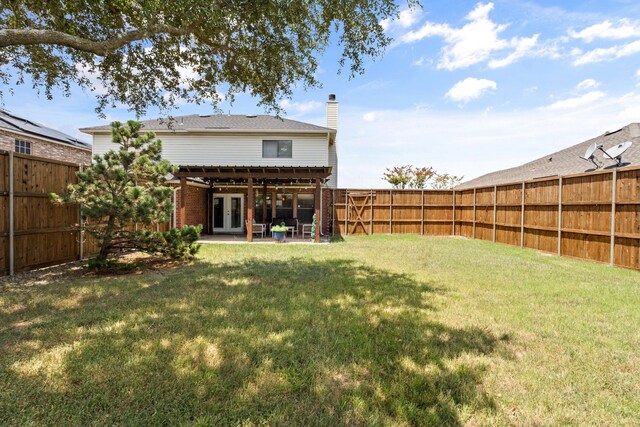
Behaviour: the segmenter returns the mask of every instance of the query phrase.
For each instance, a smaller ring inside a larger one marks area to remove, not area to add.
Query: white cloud
[[[513,50],[507,56],[501,59],[492,60],[489,65],[492,68],[504,67],[527,55],[541,54],[535,50],[538,40],[538,35],[523,38],[517,37],[506,39],[500,37],[500,33],[508,28],[508,24],[498,24],[489,19],[489,14],[494,7],[493,3],[478,3],[475,7],[465,18],[469,22],[459,28],[454,28],[445,23],[426,22],[423,26],[416,30],[408,32],[399,38],[399,43],[413,43],[429,37],[438,36],[444,38],[445,43],[442,49],[437,67],[441,69],[452,70],[463,68],[488,60],[497,52],[508,50]]]
[[[364,114],[369,111],[345,104],[341,111],[341,142],[338,146],[340,161],[340,186],[362,188],[378,188],[385,183],[380,179],[386,167],[405,164],[432,166],[438,171],[464,176],[468,179],[490,172],[519,165],[602,134],[606,131],[616,129],[638,120],[638,106],[640,102],[640,91],[632,94],[617,97],[611,96],[604,97],[596,102],[561,111],[545,108],[505,111],[497,109],[483,112],[462,110],[448,111],[409,108],[384,110],[384,117],[372,122],[364,121]]]
[[[289,113],[296,114],[304,114],[321,108],[323,104],[320,102],[316,101],[298,102],[285,99],[280,102],[280,106],[284,109]]]
[[[422,10],[418,5],[413,7],[404,9],[399,14],[398,19],[392,19],[388,18],[381,21],[380,20],[380,24],[386,32],[395,29],[406,29],[411,27],[418,21],[422,14]]]
[[[600,86],[600,82],[597,81],[593,79],[589,78],[584,80],[577,85],[576,84],[576,89],[581,90],[586,90],[596,88]]]
[[[467,78],[458,82],[446,93],[445,97],[454,101],[466,103],[470,101],[478,98],[488,91],[497,89],[497,82],[486,79]]]
[[[515,41],[516,46],[514,51],[510,54],[504,58],[500,59],[494,59],[489,62],[489,67],[495,69],[504,67],[510,65],[519,59],[528,55],[536,45],[538,40],[539,35],[537,34],[533,36],[528,38],[520,38]]]
[[[594,102],[604,97],[606,95],[602,92],[598,91],[592,91],[580,96],[557,101],[545,108],[552,110],[562,110],[573,109],[579,107],[585,106]]]
[[[582,54],[575,59],[573,63],[575,66],[606,61],[610,61],[635,54],[640,52],[640,40],[621,45],[617,45],[609,48],[597,48]]]
[[[419,67],[424,65],[428,60],[423,56],[422,56],[416,60],[411,64]]]
[[[584,40],[586,42],[591,42],[596,39],[622,39],[640,36],[640,23],[631,21],[627,19],[621,19],[615,25],[610,21],[606,20],[600,23],[587,27],[580,31],[569,30],[569,34],[572,38]]]
[[[362,120],[366,122],[375,122],[383,118],[384,115],[385,114],[379,111],[369,111],[371,112],[367,112],[362,115]]]

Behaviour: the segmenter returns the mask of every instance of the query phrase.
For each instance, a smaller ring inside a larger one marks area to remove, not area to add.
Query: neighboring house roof
[[[463,183],[455,188],[460,189],[506,184],[554,176],[562,176],[594,171],[596,167],[589,161],[579,158],[584,155],[587,149],[592,143],[601,144],[605,150],[611,147],[626,141],[632,141],[633,145],[623,156],[623,166],[640,166],[640,123],[632,123],[619,130],[601,135],[570,147],[516,167],[490,173]],[[597,150],[595,154],[596,160],[602,166],[599,170],[610,170],[615,164],[614,160],[606,159],[601,151]]]
[[[43,138],[66,144],[79,148],[86,149],[91,149],[91,145],[64,133],[16,115],[0,108],[0,129],[24,133]]]
[[[166,119],[142,120],[143,130],[154,131],[172,131],[225,132],[268,132],[275,133],[279,132],[310,133],[335,133],[336,130],[298,121],[276,117],[271,115],[238,115],[211,114],[207,115],[191,115],[174,117],[170,120]],[[112,130],[110,125],[103,125],[79,129],[84,133],[99,133]]]

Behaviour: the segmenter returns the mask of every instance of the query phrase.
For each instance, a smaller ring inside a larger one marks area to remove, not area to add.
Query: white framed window
[[[27,154],[31,154],[32,152],[32,148],[31,143],[32,142],[23,140],[17,139],[15,141],[15,151],[16,153]]]
[[[263,147],[262,158],[292,158],[292,140],[263,140]]]

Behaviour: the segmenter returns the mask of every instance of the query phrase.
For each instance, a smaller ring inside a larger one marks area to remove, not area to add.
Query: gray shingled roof
[[[288,119],[278,118],[271,115],[237,115],[212,114],[208,115],[197,115],[177,116],[171,121],[164,119],[158,119],[142,121],[143,129],[152,131],[173,130],[223,131],[285,131],[323,133],[335,132],[335,130],[311,124]],[[110,130],[110,125],[105,125],[79,129],[87,134],[88,133]]]
[[[461,189],[506,184],[553,176],[562,176],[587,172],[594,170],[594,164],[581,158],[592,143],[603,144],[605,150],[613,146],[626,141],[632,141],[633,145],[623,156],[623,166],[640,166],[640,123],[632,123],[619,130],[601,135],[570,147],[516,167],[490,173],[463,183],[455,189]],[[598,150],[595,154],[596,159],[606,170],[616,164],[613,160],[603,158],[604,154]]]
[[[85,148],[91,148],[91,145],[77,139],[69,135],[43,125],[21,117],[0,108],[0,128],[25,133],[78,147]]]

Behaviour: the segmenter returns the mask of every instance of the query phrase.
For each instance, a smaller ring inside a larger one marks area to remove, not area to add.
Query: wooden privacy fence
[[[79,165],[0,150],[0,275],[16,272],[77,259],[96,252],[95,245],[80,238],[80,232],[73,226],[79,223],[79,208],[75,205],[56,206],[49,201],[49,192],[64,192],[69,184],[77,182],[76,173],[79,169]]]
[[[593,260],[627,268],[640,269],[640,166],[456,191],[450,190],[364,190],[342,189],[330,190],[333,209],[331,222],[334,234],[397,234],[458,235],[535,249],[560,255]],[[97,252],[97,246],[87,239],[82,239],[74,225],[80,221],[78,205],[55,206],[47,199],[50,192],[64,192],[69,183],[75,183],[78,165],[31,156],[0,151],[0,275],[83,258]]]
[[[61,206],[54,205],[48,198],[51,192],[63,193],[69,184],[77,182],[76,173],[81,166],[75,164],[5,151],[0,151],[0,275],[7,274],[84,258],[98,253],[98,247],[89,236],[82,236],[76,225],[80,223],[80,211],[78,206],[70,204]],[[166,230],[169,226],[162,224],[159,229]]]
[[[342,189],[334,190],[333,231],[337,234],[399,234],[458,235],[539,250],[560,255],[592,260],[627,268],[640,269],[640,168],[632,167],[486,187],[455,191],[415,190],[360,190]]]

